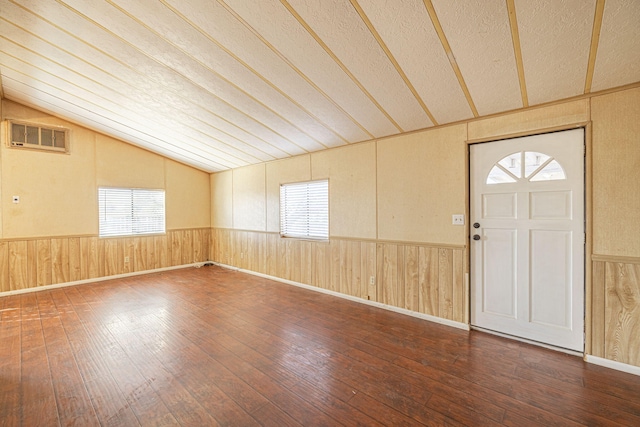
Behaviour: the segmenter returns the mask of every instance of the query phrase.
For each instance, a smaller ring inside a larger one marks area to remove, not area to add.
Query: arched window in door
[[[486,180],[486,184],[492,184],[513,183],[521,180],[525,180],[533,182],[557,180],[562,180],[566,179],[566,175],[562,167],[557,160],[550,156],[543,153],[535,152],[524,151],[511,154],[498,161],[492,168],[489,173]]]

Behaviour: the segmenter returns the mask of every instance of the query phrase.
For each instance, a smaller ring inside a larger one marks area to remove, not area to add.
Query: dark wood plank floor
[[[618,425],[640,426],[640,378],[586,363],[579,358],[477,332],[467,332],[217,267],[201,267],[0,298],[0,426],[133,426],[137,425],[254,426],[495,425],[525,426]]]

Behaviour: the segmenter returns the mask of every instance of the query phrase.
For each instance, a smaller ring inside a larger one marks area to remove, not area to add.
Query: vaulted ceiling
[[[640,81],[640,0],[111,0],[0,0],[0,75],[3,96],[208,171],[218,171],[563,99]]]

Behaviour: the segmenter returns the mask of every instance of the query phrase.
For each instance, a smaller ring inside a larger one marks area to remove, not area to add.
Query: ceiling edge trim
[[[423,0],[425,6],[443,47],[460,85],[475,118],[479,117],[479,114],[463,76],[442,27],[437,16],[436,12],[431,0]]]
[[[523,107],[528,107],[529,105],[522,55],[516,11],[515,0],[507,0],[507,5],[510,25],[513,45],[518,75]]]
[[[380,46],[387,56],[389,60],[393,65],[400,76],[432,123],[435,127],[439,124],[411,82],[378,32],[373,24],[357,1],[358,0],[350,0],[351,3]]]
[[[577,101],[584,99],[591,99],[600,96],[632,89],[640,88],[640,81],[637,82],[588,94],[583,94],[572,97],[527,107],[524,107],[474,118],[443,124],[437,126],[413,130],[399,134],[390,135],[383,137],[360,141],[349,145],[354,146],[373,142],[377,142],[392,138],[414,134],[427,131],[431,131],[448,127],[462,125],[483,120],[547,107]],[[584,125],[588,122],[579,122],[563,126],[567,128],[577,125]],[[278,159],[262,162],[266,164],[284,160],[287,159]],[[340,147],[332,147],[326,150],[333,150],[347,147],[345,145]],[[315,153],[308,153],[289,157],[293,158],[304,155],[312,155]],[[479,140],[471,140],[465,139],[465,142],[479,142]],[[496,140],[495,135],[488,140]],[[212,174],[218,173],[223,171],[212,172]],[[531,134],[530,130],[527,134]]]
[[[324,97],[363,131],[367,135],[374,139],[374,135],[369,131],[350,114],[331,97],[325,92],[305,74],[291,62],[288,58],[267,40],[223,0],[217,0],[220,5],[222,6],[235,18],[250,31],[264,44],[286,64],[299,75],[320,94]]]
[[[591,90],[594,73],[600,34],[603,20],[605,0],[597,0],[594,19],[590,48],[587,71],[585,81],[584,94],[590,93]]]
[[[318,44],[327,54],[334,61],[362,92],[378,109],[400,132],[404,131],[401,127],[395,120],[374,97],[348,68],[337,56],[293,7],[285,0],[279,0],[282,4],[299,23],[314,39]]]

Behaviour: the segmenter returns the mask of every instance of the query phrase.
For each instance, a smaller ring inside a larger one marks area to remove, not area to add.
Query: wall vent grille
[[[9,121],[10,136],[9,140],[12,147],[33,148],[61,152],[69,152],[69,133],[67,129],[54,127],[47,127],[28,123]]]

